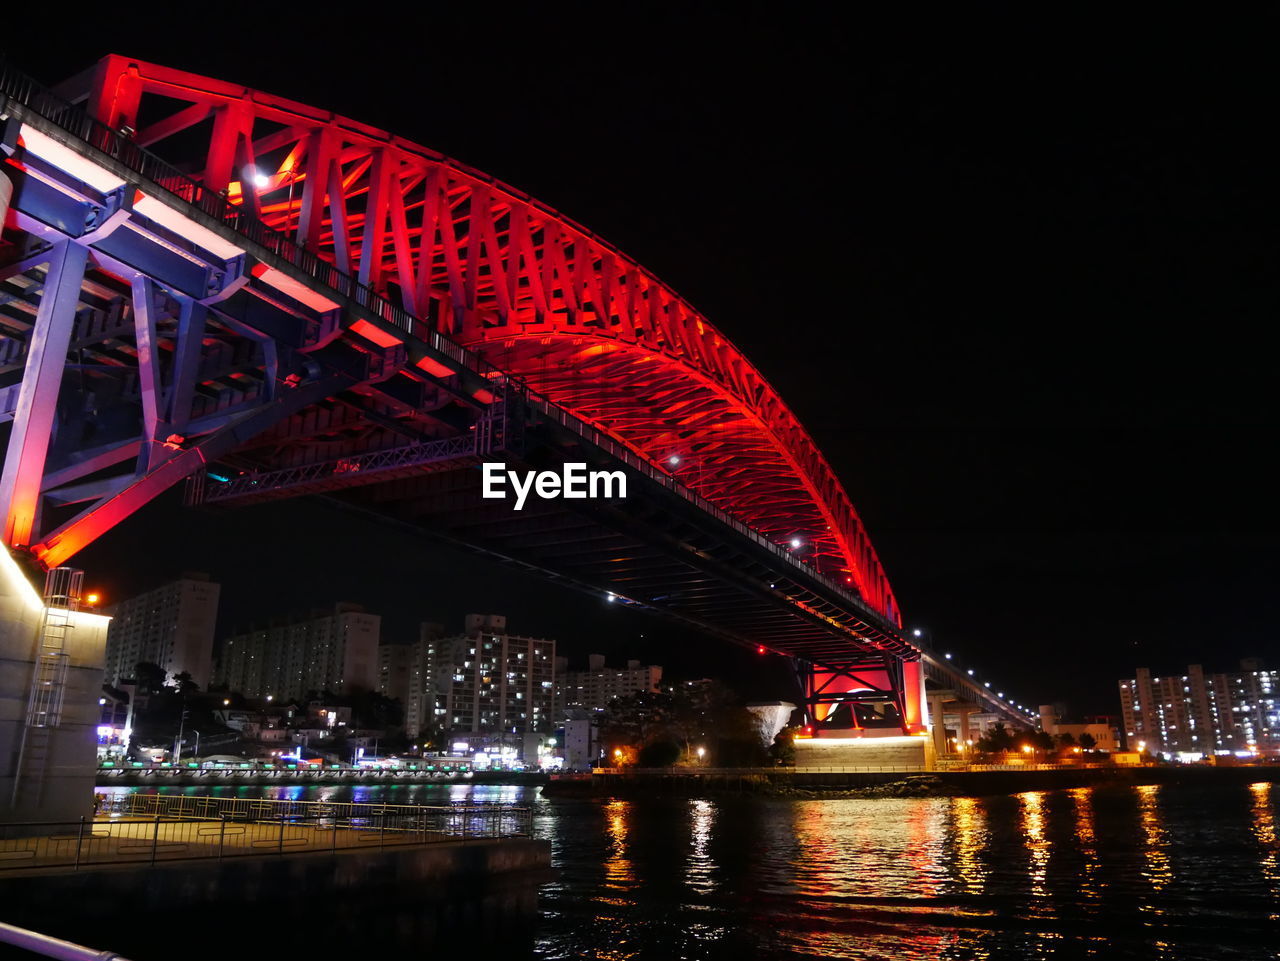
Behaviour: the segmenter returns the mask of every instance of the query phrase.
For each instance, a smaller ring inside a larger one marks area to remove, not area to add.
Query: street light
[[[706,751],[705,752],[705,747],[699,746],[696,752],[700,762],[704,759]]]

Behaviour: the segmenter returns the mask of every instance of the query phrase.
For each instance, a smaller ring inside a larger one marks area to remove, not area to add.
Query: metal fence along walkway
[[[0,825],[0,872],[26,869],[70,868],[182,860],[279,855],[304,852],[331,852],[531,836],[532,809],[506,805],[389,805],[348,802],[300,801],[140,794],[110,799],[96,818],[69,822],[26,822]]]

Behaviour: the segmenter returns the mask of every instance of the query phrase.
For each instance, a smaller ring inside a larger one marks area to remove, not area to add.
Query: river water
[[[518,802],[535,805],[535,834],[550,841],[559,877],[541,889],[540,919],[529,957],[552,959],[771,959],[798,958],[898,959],[1097,958],[1240,959],[1280,958],[1280,784],[1234,786],[1110,786],[982,798],[799,800],[750,797],[544,800],[536,789],[495,786],[298,787],[221,789],[226,793],[420,803],[464,800]],[[406,945],[405,959],[421,957]]]

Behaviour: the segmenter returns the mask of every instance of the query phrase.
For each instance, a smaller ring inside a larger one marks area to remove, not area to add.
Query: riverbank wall
[[[1112,785],[1173,784],[1231,784],[1280,781],[1280,766],[1199,767],[1185,766],[1154,766],[1146,767],[1106,767],[981,771],[889,772],[825,772],[788,769],[701,774],[675,770],[596,775],[568,780],[553,780],[541,791],[545,797],[603,796],[626,797],[653,795],[693,796],[723,793],[789,797],[942,796],[982,796]]]
[[[117,865],[76,871],[31,869],[0,871],[0,918],[82,944],[107,947],[134,961],[181,958],[185,961],[223,961],[229,957],[265,957],[284,946],[304,957],[329,958],[330,943],[362,943],[372,951],[402,951],[405,943],[433,950],[461,944],[492,951],[528,943],[537,914],[537,887],[551,878],[549,843],[525,838],[447,842],[415,847]]]

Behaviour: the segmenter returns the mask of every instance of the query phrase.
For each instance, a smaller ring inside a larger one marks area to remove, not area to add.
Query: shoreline
[[[599,797],[752,795],[764,798],[816,800],[942,797],[975,797],[1091,787],[1181,784],[1243,784],[1280,781],[1280,765],[1213,768],[1159,767],[978,772],[959,771],[899,773],[758,773],[701,775],[677,773],[606,775],[572,781],[550,781],[541,791],[549,799]]]

